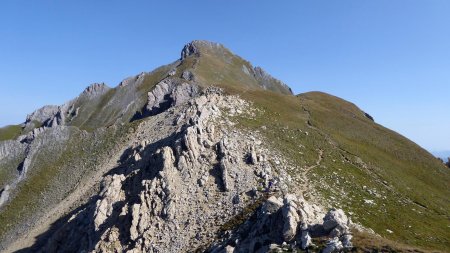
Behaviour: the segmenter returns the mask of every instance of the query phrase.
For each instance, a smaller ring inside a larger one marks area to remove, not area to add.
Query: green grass
[[[80,98],[75,103],[75,108],[80,107],[80,110],[77,116],[72,119],[68,124],[90,132],[94,131],[100,127],[106,127],[112,125],[119,119],[123,122],[128,122],[136,112],[144,107],[147,101],[147,93],[160,81],[165,77],[172,65],[167,65],[156,69],[150,73],[144,74],[144,79],[141,84],[136,86],[132,85],[121,87],[116,87],[107,91],[106,93],[99,97],[91,99]],[[122,104],[125,97],[129,100],[127,104]],[[129,108],[128,104],[133,104]]]
[[[304,167],[316,164],[319,149],[324,151],[322,164],[312,170],[306,175],[319,196],[307,195],[311,202],[323,200],[326,207],[343,208],[353,220],[375,231],[395,244],[447,251],[450,247],[450,170],[426,151],[411,141],[365,117],[363,112],[353,104],[333,96],[318,92],[305,93],[296,97],[260,89],[257,81],[242,71],[242,65],[250,67],[250,63],[232,54],[226,48],[218,51],[202,50],[200,59],[191,55],[177,67],[177,77],[186,69],[192,70],[201,86],[220,86],[230,94],[238,94],[243,98],[253,102],[257,110],[254,117],[236,117],[239,128],[261,133],[269,146],[277,150],[291,162],[289,173],[294,179],[302,174]],[[40,208],[42,203],[34,200],[39,199],[41,193],[51,191],[65,182],[64,171],[88,154],[92,158],[88,166],[94,167],[100,163],[105,151],[126,133],[104,134],[102,143],[96,144],[88,142],[78,143],[74,137],[61,154],[50,161],[42,160],[30,175],[30,179],[21,186],[17,196],[0,215],[0,238],[23,217],[27,217]],[[120,91],[115,88],[90,105],[82,119],[73,123],[91,131],[111,123],[118,115],[113,107],[105,109],[114,98],[122,96],[127,86]],[[147,94],[175,64],[161,67],[146,76],[141,85],[134,90],[137,94],[136,107],[131,109],[125,117],[131,118],[134,109],[141,109],[145,104]],[[16,125],[0,129],[0,140],[15,138],[21,131]],[[250,205],[243,214],[228,222],[224,228],[233,228],[245,219],[246,215],[255,209]],[[376,250],[383,250],[375,241],[360,238],[354,242],[362,249],[372,248],[369,244],[373,244]],[[140,121],[125,125],[124,129],[134,129]],[[375,204],[365,203],[370,199]]]
[[[20,135],[22,131],[22,127],[19,125],[10,125],[8,126],[7,126],[0,128],[0,141],[11,140],[15,139],[16,138]]]
[[[288,157],[295,164],[290,172],[294,178],[304,166],[314,164],[317,159],[317,149],[324,149],[324,158],[321,165],[309,172],[308,176],[323,199],[327,201],[330,207],[339,207],[350,213],[353,220],[370,228],[386,238],[418,247],[442,250],[450,248],[449,196],[450,192],[448,185],[450,178],[449,171],[425,150],[403,137],[365,118],[363,112],[352,104],[328,95],[320,93],[314,97],[310,94],[301,95],[298,99],[265,91],[251,91],[241,94],[244,98],[253,101],[260,112],[253,118],[245,116],[238,118],[241,127],[262,133],[270,145]],[[363,200],[374,200],[375,205],[368,205]],[[376,197],[367,190],[374,191],[381,196]],[[366,168],[360,163],[359,159],[367,164]],[[230,93],[241,93],[229,88]]]
[[[369,227],[387,238],[417,246],[444,250],[450,248],[449,214],[450,206],[449,200],[450,192],[448,185],[450,178],[450,171],[446,169],[430,154],[414,143],[398,134],[379,125],[364,117],[362,112],[354,105],[335,97],[316,92],[299,95],[303,105],[310,112],[312,125],[316,127],[336,141],[339,151],[349,157],[352,163],[331,162],[329,154],[328,159],[324,159],[324,166],[317,170],[315,178],[317,182],[322,181],[318,186],[331,185],[335,188],[327,189],[323,186],[321,191],[335,198],[337,203],[341,204],[344,209],[355,212],[356,220]],[[362,189],[363,185],[380,193],[385,198],[376,198]],[[342,185],[336,185],[337,179],[333,172],[339,172],[341,182],[346,178],[352,178]],[[367,168],[363,168],[356,163],[356,155],[367,164]],[[377,205],[372,206],[363,204],[363,199],[373,199]],[[352,193],[351,197],[343,197],[340,192]],[[388,228],[394,233],[387,233]]]
[[[268,199],[268,195],[264,195],[252,203],[248,205],[237,215],[231,219],[225,222],[220,228],[220,232],[231,231],[235,230],[236,229],[254,214],[257,209]]]
[[[199,82],[207,86],[213,85],[218,86],[224,86],[231,87],[235,89],[239,89],[243,88],[248,89],[260,89],[261,87],[258,80],[243,71],[243,66],[245,66],[251,74],[252,68],[251,63],[236,55],[224,47],[220,47],[213,50],[207,48],[200,48],[201,57],[191,56],[184,60],[182,65],[188,66],[192,68]],[[270,80],[268,89],[276,92],[285,93],[290,92],[281,86],[274,80],[271,81]]]
[[[364,112],[351,103],[323,93],[308,93],[295,97],[258,89],[251,85],[242,85],[243,78],[231,75],[217,75],[217,69],[236,72],[240,63],[233,67],[217,59],[201,58],[196,71],[203,78],[202,82],[222,87],[230,94],[238,94],[245,99],[252,101],[259,110],[255,117],[242,116],[237,118],[241,128],[251,131],[258,131],[262,133],[270,146],[274,147],[294,163],[289,173],[294,177],[298,176],[304,166],[312,165],[316,162],[318,154],[317,149],[325,150],[322,165],[312,170],[308,175],[316,190],[329,206],[339,207],[350,213],[353,220],[370,228],[379,234],[391,240],[408,244],[417,247],[444,250],[450,248],[450,224],[449,220],[450,172],[430,154],[414,143],[400,135],[375,123],[364,116]],[[375,205],[366,204],[364,200],[373,200]],[[381,197],[375,197],[369,190],[376,192]]]
[[[95,173],[95,169],[101,164],[107,161],[107,155],[115,146],[126,138],[128,130],[128,125],[116,130],[112,128],[85,136],[81,132],[77,131],[72,134],[68,142],[62,144],[58,152],[45,148],[40,149],[34,159],[32,167],[27,175],[27,179],[18,185],[18,190],[14,192],[13,200],[8,203],[2,210],[0,214],[0,238],[3,238],[13,231],[16,227],[25,222],[34,222],[35,215],[45,213],[49,206],[58,204],[74,190],[78,183]],[[47,159],[50,155],[53,159]]]

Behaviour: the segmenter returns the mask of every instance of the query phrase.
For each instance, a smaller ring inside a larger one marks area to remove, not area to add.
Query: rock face
[[[104,83],[95,83],[93,84],[92,84],[85,89],[82,94],[83,95],[90,97],[95,97],[101,95],[102,95],[111,89]]]
[[[289,242],[293,240],[295,236],[296,236],[298,223],[300,222],[300,217],[297,211],[297,204],[295,203],[296,197],[293,195],[287,195],[284,200],[284,205],[282,209],[282,214],[284,218],[284,224],[282,234],[283,232],[283,238],[285,242]]]
[[[5,185],[3,189],[0,189],[0,208],[8,199],[9,195],[10,187],[9,185]]]
[[[270,197],[258,210],[255,214],[225,239],[223,243],[215,246],[210,250],[213,252],[225,252],[227,247],[233,247],[236,252],[266,252],[276,249],[280,250],[287,247],[292,250],[293,248],[302,249],[306,249],[314,246],[311,239],[317,237],[328,237],[327,245],[323,252],[338,252],[344,249],[352,248],[350,230],[349,228],[350,222],[341,209],[337,210],[333,209],[328,212],[323,219],[323,223],[309,223],[306,215],[312,215],[317,216],[321,214],[317,213],[304,214],[305,205],[305,201],[291,194],[286,194],[284,198]],[[342,228],[341,233],[336,235],[335,231],[338,228]]]
[[[26,146],[26,145],[18,141],[10,140],[6,141],[4,141],[0,142],[0,164],[9,158],[19,156],[24,153]]]
[[[268,151],[255,144],[255,137],[231,129],[233,122],[224,121],[224,115],[231,112],[235,114],[252,111],[247,103],[235,96],[225,96],[220,89],[211,87],[184,102],[173,106],[156,116],[170,121],[178,131],[162,142],[154,143],[145,139],[131,148],[120,170],[108,175],[103,179],[102,188],[95,201],[73,216],[68,223],[55,232],[42,249],[44,252],[65,251],[86,251],[103,252],[112,249],[118,252],[183,252],[202,247],[215,241],[215,234],[226,221],[239,214],[245,207],[265,194],[265,190],[255,192],[254,187],[267,188],[267,180],[277,181],[281,186],[283,182],[273,170],[267,170],[263,178],[257,170],[262,167],[271,167],[270,163],[262,159],[257,160],[254,164],[246,162],[245,158],[250,149],[262,156],[269,156]],[[288,198],[285,203],[279,202],[285,214],[284,225],[280,227],[280,238],[294,238],[299,217],[292,201]],[[174,101],[182,101],[177,94],[192,94],[189,87],[182,84],[172,88],[166,83],[161,83],[160,90],[154,93],[155,101],[170,90]],[[66,234],[72,234],[77,244],[58,244]],[[86,231],[81,234],[73,231]]]
[[[226,95],[222,89],[198,83],[194,67],[179,69],[177,62],[163,71],[151,90],[139,95],[134,94],[145,81],[147,73],[125,79],[114,91],[104,84],[94,84],[85,89],[79,97],[60,106],[46,106],[29,115],[24,125],[28,132],[14,141],[0,142],[0,164],[5,163],[10,156],[20,160],[16,178],[0,187],[0,207],[9,201],[17,185],[28,177],[38,156],[51,156],[62,151],[58,144],[68,142],[73,131],[93,138],[110,128],[129,123],[117,120],[129,111],[142,113],[140,121],[132,122],[125,135],[128,139],[117,165],[99,176],[98,188],[89,189],[89,198],[53,225],[30,251],[37,252],[184,252],[201,251],[224,252],[264,252],[286,248],[286,244],[293,249],[305,249],[313,247],[312,239],[325,236],[330,238],[325,251],[332,252],[351,247],[350,221],[342,211],[333,209],[325,215],[318,203],[311,204],[305,200],[287,172],[291,165],[280,152],[265,145],[258,131],[249,132],[236,126],[235,118],[252,118],[256,109],[251,104],[238,96]],[[256,83],[265,89],[280,90],[284,94],[291,90],[259,68],[243,66],[242,71],[251,77],[251,85],[257,88]],[[213,52],[233,57],[221,44],[195,40],[184,47],[180,59]],[[87,121],[103,115],[112,117],[114,124],[104,126],[100,118],[101,126],[92,133],[70,125],[82,116],[80,127]],[[124,97],[123,102],[108,98],[116,93]],[[119,111],[107,110],[97,111],[99,105],[109,108],[116,106]],[[97,150],[104,146],[95,144],[92,148],[95,157]],[[83,162],[83,166],[95,170],[95,166]],[[76,151],[85,152],[84,147]]]
[[[30,123],[34,121],[36,121],[42,123],[53,117],[58,111],[58,106],[51,105],[47,105],[35,111],[31,114],[27,116],[26,121],[26,123]]]
[[[155,115],[162,112],[170,107],[179,105],[186,102],[189,99],[197,95],[199,91],[199,87],[195,84],[188,83],[184,82],[174,79],[165,79],[156,85],[152,91],[148,93],[148,101],[146,107],[147,115]]]
[[[200,40],[194,40],[183,47],[181,54],[181,58],[182,60],[189,56],[193,55],[197,55],[200,54],[201,49],[208,50],[219,50],[219,51],[223,49],[223,47],[220,43],[216,43],[208,41]]]
[[[281,87],[286,90],[291,94],[293,94],[293,93],[290,87],[284,83],[274,78],[264,70],[260,67],[255,67],[253,70],[253,74],[255,78],[259,82],[261,86],[265,89],[273,88],[274,85]]]
[[[104,179],[102,188],[103,188],[102,192],[99,194],[101,198],[96,202],[96,206],[94,214],[94,225],[95,231],[99,231],[101,227],[105,222],[112,214],[114,210],[114,205],[119,201],[124,201],[125,195],[121,188],[122,183],[126,178],[122,175],[111,175],[113,176],[108,176]]]
[[[41,108],[37,110],[31,114],[27,116],[24,126],[25,132],[30,131],[34,131],[35,128],[39,128],[40,126],[49,127],[53,127],[57,126],[66,125],[69,117],[71,119],[77,116],[80,108],[75,105],[80,101],[93,100],[103,95],[108,92],[111,88],[103,83],[94,83],[87,87],[76,99],[69,101],[62,105],[58,106],[52,105],[48,105]]]
[[[185,60],[187,57],[191,57],[201,58],[202,54],[209,55],[213,55],[222,61],[227,65],[232,63],[234,59],[242,60],[240,57],[235,55],[229,50],[219,43],[212,42],[200,40],[195,40],[185,45],[181,53],[181,60]],[[249,64],[244,64],[241,68],[243,73],[244,73],[253,79],[252,82],[256,82],[260,87],[264,89],[291,95],[292,91],[288,86],[279,80],[273,77],[265,71],[260,67],[254,67]],[[186,80],[195,81],[195,76],[191,75],[193,73],[185,70],[181,77]]]
[[[183,72],[181,77],[186,80],[189,81],[195,81],[195,77],[193,73],[190,71],[187,70]]]

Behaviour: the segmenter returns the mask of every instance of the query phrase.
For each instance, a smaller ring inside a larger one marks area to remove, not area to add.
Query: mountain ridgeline
[[[322,92],[311,92],[295,95],[287,85],[233,53],[221,44],[205,41],[193,41],[182,48],[180,60],[123,80],[117,87],[112,88],[103,83],[92,84],[77,97],[60,106],[45,106],[28,115],[24,123],[0,128],[0,251],[5,252],[265,252],[284,250],[335,252],[344,251],[447,251],[450,247],[450,170],[425,150],[406,138],[376,123],[370,115],[349,102]]]

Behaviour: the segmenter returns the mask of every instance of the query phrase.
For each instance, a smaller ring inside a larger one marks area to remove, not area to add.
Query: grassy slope
[[[10,182],[16,177],[18,176],[18,172],[17,169],[19,165],[23,160],[25,158],[24,154],[21,154],[17,156],[12,156],[0,162],[0,189]]]
[[[324,149],[324,158],[321,165],[310,172],[309,176],[324,199],[326,199],[330,207],[341,207],[351,214],[353,220],[367,226],[386,238],[420,247],[444,250],[449,248],[449,205],[448,198],[450,194],[448,186],[450,172],[425,151],[405,138],[364,118],[346,119],[341,117],[336,108],[329,107],[325,109],[313,104],[315,100],[305,102],[299,99],[263,91],[254,91],[241,94],[244,98],[254,101],[256,106],[263,112],[254,120],[244,118],[240,119],[242,126],[263,132],[272,146],[276,147],[289,157],[298,167],[290,172],[294,178],[303,167],[314,164],[317,158],[317,149]],[[374,200],[374,205],[366,204],[365,200]],[[320,115],[328,121],[319,123]],[[307,120],[318,128],[308,127]],[[302,106],[307,107],[311,114],[303,111]],[[356,111],[359,115],[363,115],[361,111]],[[264,124],[266,130],[261,129]],[[348,140],[349,136],[355,139]],[[329,121],[334,118],[336,122]]]
[[[22,127],[19,125],[10,125],[8,126],[7,126],[0,128],[0,141],[9,140],[15,139],[16,138],[20,135],[22,131]]]
[[[234,54],[226,48],[222,46],[213,50],[207,47],[203,48],[200,47],[200,57],[188,57],[182,64],[187,68],[192,67],[197,75],[196,76],[198,80],[201,84],[221,86],[220,85],[225,83],[227,87],[231,87],[237,89],[245,88],[245,90],[254,89],[261,89],[261,85],[252,74],[245,73],[243,68],[246,68],[250,73],[253,68],[252,64],[244,59]],[[271,80],[267,88],[273,91],[281,93],[290,94],[288,90],[284,87],[280,86],[276,80]]]
[[[9,235],[26,224],[31,224],[51,207],[59,203],[75,189],[81,181],[95,174],[96,168],[108,161],[111,150],[117,149],[126,137],[130,127],[126,125],[118,128],[108,128],[87,134],[75,129],[68,141],[57,146],[41,148],[35,157],[26,179],[18,185],[18,190],[14,192],[14,198],[6,206],[2,207],[2,212],[0,212],[0,243],[2,238]],[[47,158],[51,156],[51,161]]]
[[[97,100],[84,104],[86,108],[84,113],[79,117],[80,121],[73,121],[69,124],[91,132],[87,137],[77,130],[64,145],[58,147],[57,151],[49,152],[45,147],[40,150],[27,174],[27,179],[19,184],[18,190],[13,192],[12,200],[0,210],[0,243],[5,236],[9,236],[18,228],[33,221],[50,206],[58,204],[72,191],[83,178],[90,176],[100,164],[106,162],[109,151],[127,136],[127,132],[132,130],[135,126],[131,123],[117,128],[101,128],[105,125],[110,124],[118,118],[110,115],[115,113],[115,107],[105,107],[117,93],[122,92],[119,87],[111,90]],[[138,87],[131,87],[137,90],[138,101],[137,107],[143,107],[146,101],[147,92],[153,88],[164,76],[170,65],[159,68],[146,75],[142,83]],[[131,110],[123,118],[127,123],[136,111]],[[14,170],[18,166],[12,166]],[[51,161],[47,157],[52,157]]]
[[[330,95],[315,92],[299,95],[303,105],[311,114],[311,124],[330,136],[336,143],[341,153],[346,155],[351,161],[350,163],[335,162],[325,159],[324,164],[316,173],[316,181],[336,186],[334,190],[321,187],[322,192],[336,199],[335,203],[347,209],[355,212],[355,219],[384,236],[414,245],[444,250],[450,247],[449,215],[450,205],[449,201],[450,191],[449,185],[450,179],[450,172],[429,153],[414,143],[398,134],[375,123],[365,117],[362,111],[352,104]],[[350,192],[351,196],[343,196],[339,191]],[[365,199],[374,201],[374,205],[364,203]],[[338,169],[342,177],[332,174]],[[340,181],[345,183],[336,185]]]
[[[352,104],[341,99],[322,93],[307,93],[297,97],[280,94],[255,88],[253,83],[243,85],[247,80],[241,74],[239,58],[231,60],[221,60],[204,53],[199,60],[187,59],[185,65],[197,61],[195,71],[200,81],[207,85],[213,84],[225,88],[230,94],[239,94],[244,98],[254,102],[260,111],[255,119],[239,118],[242,127],[263,133],[272,145],[288,156],[298,166],[290,172],[294,177],[299,174],[303,167],[314,164],[317,159],[318,149],[324,150],[324,158],[320,166],[311,171],[308,175],[322,196],[330,206],[341,207],[351,214],[353,220],[373,229],[377,233],[389,239],[418,247],[445,250],[450,248],[449,216],[450,172],[430,154],[412,142],[398,134],[377,124],[365,117],[363,112]]]
[[[309,93],[294,97],[260,89],[256,80],[242,71],[243,64],[250,69],[250,64],[241,58],[233,56],[229,51],[217,52],[202,52],[200,59],[189,56],[178,68],[178,76],[186,69],[193,71],[198,81],[206,86],[213,85],[225,88],[228,93],[239,94],[245,99],[252,101],[259,110],[254,119],[239,118],[240,126],[255,131],[259,131],[267,137],[268,143],[286,155],[295,165],[290,172],[293,177],[298,176],[304,167],[314,164],[317,159],[318,149],[324,150],[324,157],[321,165],[311,171],[308,175],[323,198],[332,206],[342,207],[351,214],[353,220],[361,223],[387,238],[416,246],[445,250],[450,248],[449,219],[449,169],[445,170],[431,155],[405,138],[368,120],[359,109],[352,104],[322,93]],[[50,164],[41,164],[35,170],[40,174],[31,174],[30,179],[21,186],[23,190],[21,200],[11,203],[7,211],[0,214],[0,235],[5,233],[7,224],[16,223],[20,216],[25,217],[38,207],[29,200],[36,199],[41,192],[52,188],[53,179],[60,178],[54,182],[63,182],[67,164],[87,154],[95,156],[95,150],[107,150],[110,141],[100,141],[100,146],[96,145],[81,151],[79,144],[74,143]],[[119,97],[122,91],[115,90],[107,93],[92,108],[80,126],[90,131],[99,125],[110,124],[116,116],[114,106],[109,106],[115,97]],[[165,66],[145,78],[143,83],[136,89],[140,108],[144,105],[146,94],[157,82],[163,78],[169,67]],[[365,204],[364,200],[374,200],[374,205]],[[114,140],[114,138],[104,136],[108,140]],[[389,234],[388,229],[394,232]]]
[[[150,73],[145,74],[144,79],[139,85],[132,85],[121,87],[119,86],[111,89],[101,96],[97,98],[88,100],[83,97],[75,102],[75,108],[80,107],[79,115],[73,118],[67,125],[76,126],[83,130],[92,131],[98,128],[112,125],[119,119],[125,122],[129,121],[135,113],[145,105],[147,97],[147,92],[152,89],[153,86],[164,78],[172,65],[166,65],[156,69]],[[130,103],[133,106],[127,107]],[[123,110],[127,108],[125,112]]]

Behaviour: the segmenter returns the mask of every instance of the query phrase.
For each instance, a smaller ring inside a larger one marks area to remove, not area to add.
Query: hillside
[[[343,249],[361,251],[447,251],[450,246],[450,170],[425,150],[406,138],[376,123],[371,116],[349,102],[325,93],[311,92],[294,96],[288,86],[230,51],[221,44],[204,41],[193,41],[183,47],[180,59],[153,71],[125,79],[117,87],[111,88],[104,84],[93,84],[74,99],[60,106],[46,106],[30,114],[23,124],[0,128],[0,249],[6,252],[70,252],[91,251],[96,252],[149,251],[169,252],[192,251],[225,252],[265,251],[283,248],[324,250],[330,252]]]

